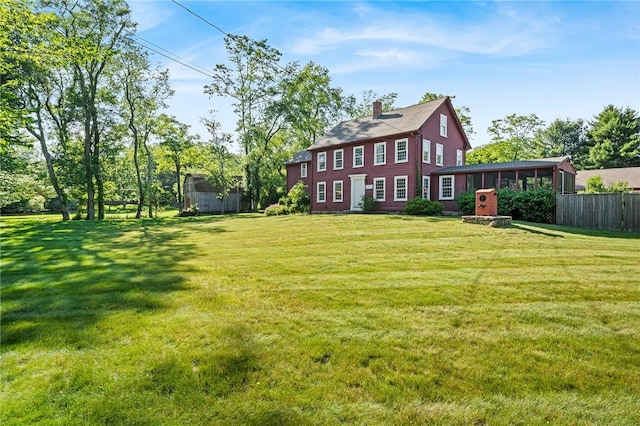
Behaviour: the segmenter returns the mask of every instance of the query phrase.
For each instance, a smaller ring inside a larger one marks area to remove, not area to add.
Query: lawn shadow
[[[10,350],[12,346],[28,342],[33,345],[48,347],[84,348],[94,345],[100,338],[96,325],[102,318],[126,311],[137,313],[164,309],[169,293],[188,290],[185,281],[189,270],[179,262],[189,257],[194,247],[180,233],[181,223],[174,220],[108,220],[104,221],[39,222],[27,221],[2,225],[2,272],[1,281],[2,311],[0,343],[3,351]]]
[[[554,233],[557,232],[587,236],[608,238],[629,239],[640,239],[640,233],[636,232],[611,231],[594,229],[565,226],[563,225],[523,222],[521,223],[513,223],[512,226],[517,229],[533,233],[536,233],[548,236],[559,237],[562,236]]]

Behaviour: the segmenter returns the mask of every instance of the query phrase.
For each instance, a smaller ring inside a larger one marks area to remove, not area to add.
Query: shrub
[[[444,209],[443,204],[438,202],[420,198],[421,197],[416,197],[407,202],[407,204],[404,210],[405,213],[413,215],[437,215],[442,213]]]
[[[310,197],[307,186],[302,181],[298,181],[290,190],[286,196],[280,199],[279,204],[287,207],[289,213],[305,213],[310,211]]]
[[[375,211],[376,205],[376,201],[372,196],[364,195],[363,195],[360,204],[359,202],[359,206],[364,213],[370,213]]]
[[[289,208],[285,205],[279,204],[273,204],[264,209],[264,214],[267,216],[288,215],[290,212]]]
[[[466,215],[471,215],[475,214],[475,191],[470,191],[459,194],[455,200],[459,209]]]

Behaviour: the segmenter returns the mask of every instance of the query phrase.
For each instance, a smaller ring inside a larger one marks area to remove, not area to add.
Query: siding
[[[286,165],[287,181],[287,193],[298,181],[302,180],[305,185],[309,186],[309,180],[308,176],[310,175],[311,162],[307,162],[307,178],[301,178],[301,163],[290,164]]]

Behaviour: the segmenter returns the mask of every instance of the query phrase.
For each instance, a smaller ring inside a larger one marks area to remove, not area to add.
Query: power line
[[[234,35],[231,34],[226,32],[216,25],[212,23],[203,17],[194,12],[193,11],[182,4],[175,0],[170,0],[174,3],[193,15],[199,19],[203,21],[223,34],[231,38],[234,38]]]
[[[167,54],[179,59],[181,61],[178,61],[172,58],[169,58],[183,65],[187,66],[185,63],[198,68],[204,73],[209,73],[209,70],[182,57],[165,49],[162,47],[139,36],[136,34],[133,36],[145,43],[155,47],[156,48],[161,50]],[[149,48],[139,43],[137,43],[144,47]],[[209,74],[204,74],[207,75]]]
[[[138,44],[146,49],[158,54],[164,57],[180,64],[210,78],[214,78],[214,76],[204,71],[203,72],[204,68],[197,65],[192,66],[183,62],[182,61],[168,55],[148,46],[147,46],[136,40],[133,40]],[[175,56],[179,58],[180,57],[169,52],[170,54]],[[159,47],[159,49],[166,50]],[[146,40],[140,39],[144,41]]]

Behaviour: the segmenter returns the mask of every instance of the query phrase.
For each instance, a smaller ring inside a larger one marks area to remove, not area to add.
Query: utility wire
[[[205,72],[200,69],[196,68],[196,66],[192,66],[172,57],[155,49],[145,45],[140,42],[136,40],[134,40],[135,42],[146,49],[147,49],[162,56],[180,64],[210,78],[214,78],[214,76]],[[201,68],[203,67],[198,67]]]
[[[160,46],[141,37],[136,34],[135,37],[145,43],[155,47],[156,48],[161,50],[167,54],[179,59],[180,61],[173,58],[169,58],[185,66],[191,65],[193,67],[199,68],[200,72],[208,76],[209,70],[186,59],[165,49]],[[144,47],[149,48],[140,43],[137,43]]]
[[[192,10],[175,0],[171,0],[171,1],[199,19],[203,21],[223,34],[231,38],[234,38],[235,36],[231,34],[226,32],[216,25],[212,23],[203,17],[192,11]]]

